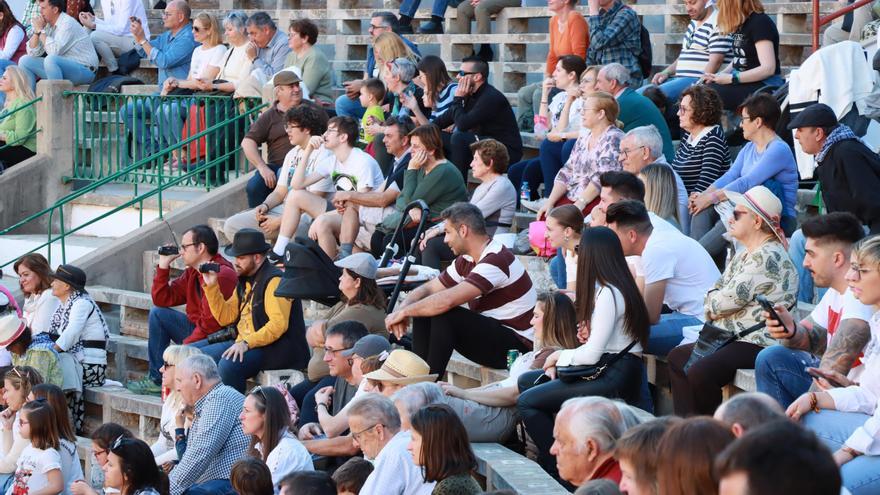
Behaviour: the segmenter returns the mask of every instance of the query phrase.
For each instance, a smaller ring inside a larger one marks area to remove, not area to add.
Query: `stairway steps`
[[[123,387],[106,385],[102,387],[85,387],[84,398],[86,402],[86,416],[96,420],[100,423],[115,422],[127,427],[138,437],[144,439],[151,439],[156,436],[161,416],[162,402],[160,397],[147,396],[134,394]]]

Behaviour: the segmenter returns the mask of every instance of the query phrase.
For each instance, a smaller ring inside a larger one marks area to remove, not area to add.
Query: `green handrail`
[[[156,158],[183,148],[196,141],[211,134],[233,125],[237,128],[239,122],[249,119],[267,106],[263,103],[256,104],[229,119],[212,125],[183,139],[179,142],[160,151],[136,161],[88,185],[61,198],[53,205],[33,214],[11,226],[0,230],[0,236],[7,234],[38,218],[48,215],[48,241],[32,249],[28,253],[48,247],[48,257],[51,263],[52,251],[52,243],[61,240],[62,262],[66,262],[66,237],[86,227],[136,203],[141,203],[154,195],[158,195],[159,217],[163,217],[162,193],[168,188],[188,182],[197,182],[193,179],[205,172],[206,178],[204,185],[207,191],[216,183],[207,176],[213,172],[217,178],[224,172],[217,170],[240,151],[240,146],[228,147],[217,156],[209,155],[195,167],[169,177],[160,166],[156,172],[144,172],[138,170],[155,162]],[[142,194],[138,194],[137,183],[135,181],[135,196],[124,204],[113,209],[67,232],[64,227],[63,207],[74,200],[111,182],[115,182],[129,175],[138,175],[155,177],[156,188]],[[54,214],[57,208],[62,232],[53,239],[52,229]],[[0,268],[8,266],[14,259],[0,265]],[[142,207],[139,225],[143,225]]]
[[[0,120],[4,120],[8,118],[12,118],[15,114],[31,107],[43,100],[42,95],[34,99],[14,108],[10,111],[3,111],[0,115]],[[43,129],[36,126],[36,118],[35,120],[35,125],[34,129],[25,135],[18,138],[11,142],[7,142],[0,147],[0,151],[12,146],[16,146],[25,142],[32,137],[37,135]]]

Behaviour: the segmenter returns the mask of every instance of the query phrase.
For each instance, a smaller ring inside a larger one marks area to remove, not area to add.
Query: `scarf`
[[[816,156],[816,161],[819,162],[823,161],[830,148],[835,144],[842,141],[854,139],[855,140],[860,140],[847,125],[840,124],[829,134],[821,150]]]
[[[109,340],[109,328],[100,310],[98,310],[96,303],[84,291],[73,291],[68,298],[66,302],[62,303],[52,316],[49,328],[47,333],[52,336],[60,336],[61,333],[66,330],[69,324],[70,313],[74,303],[81,298],[84,299],[92,304],[94,313],[96,313],[102,325],[105,340]],[[82,338],[67,351],[72,354],[76,354],[83,351]],[[84,324],[88,324],[89,316]]]

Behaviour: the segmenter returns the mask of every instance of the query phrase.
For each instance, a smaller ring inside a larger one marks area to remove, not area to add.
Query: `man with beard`
[[[453,350],[482,365],[497,368],[506,368],[507,351],[513,349],[525,352],[532,349],[533,331],[529,326],[536,300],[536,293],[529,276],[524,267],[510,250],[487,234],[485,220],[479,208],[471,203],[458,202],[443,211],[441,217],[445,222],[445,241],[457,258],[441,275],[411,292],[403,303],[386,318],[386,327],[400,339],[406,332],[413,317],[413,351],[428,362],[431,374],[442,376]]]

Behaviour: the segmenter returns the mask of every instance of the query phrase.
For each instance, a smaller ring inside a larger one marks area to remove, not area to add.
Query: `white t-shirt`
[[[380,168],[375,159],[365,152],[357,148],[353,148],[345,162],[340,162],[337,160],[322,162],[317,165],[315,172],[331,179],[341,174],[354,178],[356,190],[362,192],[379,188],[384,182],[384,177]]]
[[[862,303],[856,299],[848,288],[843,294],[832,288],[828,288],[825,294],[810,314],[810,318],[816,323],[828,330],[827,336],[829,347],[833,336],[842,320],[849,319],[857,319],[869,322],[874,311],[871,307]],[[864,367],[861,360],[856,360],[847,377],[854,381],[858,381]]]
[[[279,177],[290,189],[292,180],[295,170],[295,165],[301,161],[304,151],[301,147],[297,145],[289,151],[285,157]],[[317,172],[321,165],[326,163],[332,165],[336,160],[332,152],[321,146],[320,148],[312,152],[307,163],[305,176],[307,177],[311,174]],[[335,187],[328,176],[305,188],[309,191],[315,193],[328,193],[335,192]]]
[[[247,54],[246,48],[247,44],[240,47],[233,47],[229,48],[232,52],[224,56],[224,64],[222,64],[221,71],[218,75],[217,79],[225,80],[231,83],[238,89],[239,84],[249,77],[251,71],[252,63]]]
[[[227,49],[223,44],[207,49],[202,46],[197,47],[192,54],[190,70],[188,75],[188,79],[203,78],[204,71],[210,66],[218,69],[222,68]]]
[[[658,228],[660,224],[651,219],[654,227],[641,256],[646,286],[665,280],[666,286],[663,302],[672,310],[704,320],[704,300],[707,293],[713,286],[720,276],[720,272],[711,257],[697,241],[686,236],[666,222],[670,228]]]
[[[575,283],[577,278],[578,260],[577,253],[573,251],[563,250],[563,256],[565,265],[566,277],[566,285],[569,286]]]
[[[267,458],[266,463],[271,473],[273,484],[277,486],[281,480],[289,474],[299,471],[312,471],[314,468],[311,455],[301,442],[288,432],[286,432],[276,447],[269,454]],[[261,444],[257,444],[256,449],[262,453],[262,448]]]
[[[48,484],[48,473],[54,469],[61,470],[61,458],[59,452],[54,449],[38,449],[29,444],[22,452],[17,462],[17,466],[11,486],[7,491],[7,495],[15,493],[28,493],[44,489]]]

